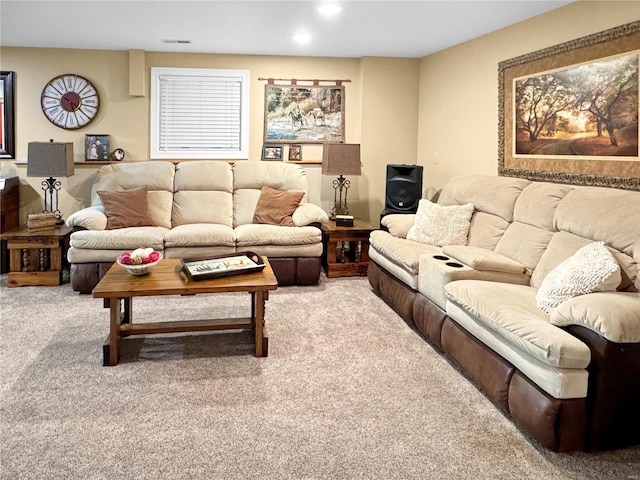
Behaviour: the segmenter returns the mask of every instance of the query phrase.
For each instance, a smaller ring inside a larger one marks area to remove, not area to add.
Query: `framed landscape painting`
[[[310,86],[294,85],[288,86],[284,85],[269,84],[265,86],[265,108],[264,139],[265,143],[306,144],[321,144],[329,142],[343,142],[345,126],[344,121],[344,86],[340,85],[332,86],[308,85]]]
[[[595,185],[640,190],[640,161],[638,144],[639,130],[638,121],[639,105],[640,21],[625,25],[503,62],[499,63],[499,174],[537,180],[586,185]]]

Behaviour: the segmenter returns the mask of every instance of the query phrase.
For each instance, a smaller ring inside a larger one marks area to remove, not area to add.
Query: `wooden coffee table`
[[[255,357],[268,356],[268,338],[264,321],[265,305],[269,291],[277,289],[277,280],[267,259],[263,257],[266,266],[261,272],[244,274],[208,280],[191,281],[182,270],[182,262],[178,259],[162,259],[149,274],[142,276],[132,276],[115,262],[93,290],[93,298],[104,298],[104,306],[110,308],[110,332],[103,347],[103,365],[117,365],[119,359],[121,339],[127,336],[166,333],[237,329],[255,329]],[[228,293],[230,292],[248,292],[251,296],[251,317],[230,319],[184,320],[147,323],[133,323],[132,312],[132,299],[139,296],[190,295],[204,293]]]

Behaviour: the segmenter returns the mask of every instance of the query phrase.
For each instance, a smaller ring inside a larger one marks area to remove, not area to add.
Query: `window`
[[[151,67],[151,159],[207,159],[211,158],[228,159],[248,158],[248,118],[249,72],[245,70],[231,70]]]

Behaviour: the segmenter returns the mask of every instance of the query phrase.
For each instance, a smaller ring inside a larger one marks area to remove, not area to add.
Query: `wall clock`
[[[44,114],[50,122],[61,128],[72,130],[86,126],[97,116],[100,105],[99,95],[94,85],[84,77],[73,74],[65,74],[54,78],[46,84],[41,95],[41,107]]]

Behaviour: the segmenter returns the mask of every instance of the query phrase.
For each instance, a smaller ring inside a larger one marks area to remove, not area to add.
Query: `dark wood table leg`
[[[103,365],[108,366],[116,366],[119,360],[121,335],[120,332],[120,324],[124,317],[122,309],[122,304],[121,299],[110,299],[110,332],[103,348]],[[125,298],[124,301],[126,311],[128,305],[129,312],[131,305],[131,298]]]
[[[255,294],[255,337],[255,357],[266,357],[268,354],[268,338],[265,334],[266,332],[264,315],[265,313],[265,292],[261,291],[257,291]]]

